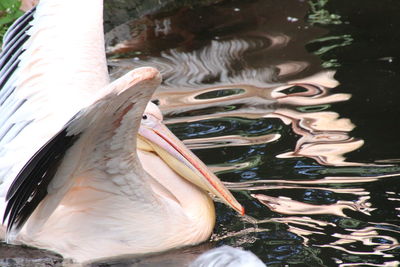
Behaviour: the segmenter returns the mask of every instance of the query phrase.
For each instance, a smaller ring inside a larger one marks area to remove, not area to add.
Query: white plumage
[[[189,265],[189,267],[264,267],[266,266],[259,258],[249,251],[245,251],[239,248],[235,248],[228,246],[220,246],[222,247],[215,248],[208,251],[199,256],[198,258]]]

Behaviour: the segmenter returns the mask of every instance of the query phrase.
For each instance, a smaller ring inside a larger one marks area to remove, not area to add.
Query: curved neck
[[[145,171],[153,177],[155,181],[151,185],[155,193],[164,198],[172,200],[178,203],[188,218],[195,221],[202,220],[206,224],[211,226],[211,231],[215,223],[215,208],[212,200],[206,192],[181,177],[176,173],[159,157],[152,153],[139,150],[137,150],[138,156]]]

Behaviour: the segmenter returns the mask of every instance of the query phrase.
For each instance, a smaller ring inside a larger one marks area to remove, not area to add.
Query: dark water
[[[400,261],[400,148],[398,120],[400,106],[396,103],[400,96],[400,2],[387,0],[332,0],[328,1],[270,0],[246,1],[225,1],[209,7],[192,9],[187,8],[131,21],[107,33],[107,40],[111,71],[115,78],[134,67],[152,65],[163,71],[164,83],[154,97],[159,103],[169,127],[203,160],[225,181],[246,209],[247,217],[241,217],[223,205],[217,202],[217,223],[211,243],[186,251],[165,256],[160,261],[171,266],[194,251],[201,251],[224,244],[241,247],[253,252],[269,266],[398,266]],[[139,262],[129,259],[101,263],[100,266],[123,266]],[[126,35],[127,27],[133,36]]]
[[[212,240],[218,245],[225,244],[242,247],[253,252],[269,266],[398,266],[400,259],[399,239],[400,235],[400,149],[398,119],[400,108],[396,103],[400,96],[399,50],[400,40],[400,1],[311,1],[260,1],[228,1],[212,7],[182,10],[175,13],[147,18],[148,31],[154,30],[156,35],[138,34],[146,37],[147,43],[121,42],[119,48],[110,41],[109,52],[115,59],[110,61],[117,76],[133,66],[153,65],[162,70],[165,82],[156,95],[170,128],[194,150],[235,192],[236,197],[246,208],[248,217],[242,218],[222,205],[217,204],[218,222]]]
[[[236,193],[237,198],[246,208],[248,217],[242,218],[222,205],[217,205],[218,221],[212,240],[218,245],[226,244],[242,247],[255,253],[269,266],[397,266],[400,260],[399,249],[400,228],[399,131],[397,126],[400,107],[396,103],[400,96],[399,84],[400,2],[395,1],[297,1],[234,1],[202,9],[182,10],[173,14],[149,18],[148,27],[157,33],[137,52],[138,45],[134,42],[125,42],[125,51],[109,45],[110,54],[117,59],[110,61],[117,75],[133,66],[152,65],[162,70],[165,81],[157,96],[171,129],[193,149]]]

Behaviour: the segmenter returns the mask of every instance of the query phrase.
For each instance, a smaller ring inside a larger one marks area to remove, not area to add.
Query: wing
[[[25,120],[18,123],[14,120],[10,119],[17,110],[23,105],[24,99],[18,99],[12,95],[15,91],[15,75],[20,59],[23,49],[23,45],[29,37],[27,32],[31,27],[30,23],[33,19],[33,15],[36,9],[33,9],[19,18],[8,30],[4,36],[2,53],[0,55],[0,112],[1,116],[0,123],[0,159],[4,160],[5,148],[10,139],[14,138],[23,128],[29,124],[29,120]],[[4,196],[5,191],[4,189],[10,182],[6,175],[10,172],[11,165],[4,162],[0,170],[0,196]]]
[[[79,137],[74,135],[68,136],[67,128],[64,128],[38,151],[26,164],[13,182],[8,191],[6,197],[7,204],[4,215],[3,224],[4,224],[6,218],[9,216],[7,231],[11,231],[11,229],[20,229],[38,205],[47,194],[47,187],[54,176],[66,152]]]
[[[129,155],[136,154],[136,137],[143,112],[154,91],[160,83],[160,73],[155,68],[139,68],[128,73],[108,86],[106,90],[108,93],[93,104],[81,111],[41,148],[26,164],[19,173],[8,191],[6,199],[8,201],[4,217],[8,219],[7,226],[8,232],[18,232],[43,200],[52,203],[48,205],[41,205],[42,213],[39,217],[43,218],[50,215],[64,195],[56,193],[62,188],[62,192],[66,191],[63,187],[77,174],[70,170],[79,169],[78,165],[84,165],[94,157],[105,157],[105,155],[94,155],[94,153],[101,153],[111,146],[121,154],[124,149]],[[81,157],[84,150],[86,157]],[[133,161],[137,162],[139,160],[134,158]],[[51,205],[54,209],[48,209]]]
[[[4,38],[3,50],[0,56],[0,202],[3,202],[8,188],[28,160],[55,135],[62,130],[65,125],[78,111],[94,102],[109,83],[104,49],[102,17],[102,1],[94,0],[83,1],[71,0],[69,1],[40,1],[39,5],[18,19],[9,29]]]

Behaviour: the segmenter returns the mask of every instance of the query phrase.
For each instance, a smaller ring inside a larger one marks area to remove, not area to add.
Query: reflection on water
[[[218,205],[218,225],[212,238],[216,245],[225,244],[243,247],[252,251],[271,267],[286,264],[303,264],[311,266],[366,266],[393,266],[398,265],[400,229],[398,224],[400,196],[398,186],[393,180],[400,174],[400,167],[392,160],[386,164],[377,165],[378,159],[367,162],[349,161],[346,155],[361,148],[367,142],[360,136],[356,137],[351,134],[357,126],[350,117],[344,117],[337,106],[352,99],[351,93],[344,90],[336,91],[340,81],[335,79],[335,71],[322,68],[341,65],[334,59],[321,62],[319,56],[337,48],[350,45],[354,39],[349,34],[331,35],[313,24],[341,24],[340,16],[328,13],[324,8],[325,2],[318,5],[314,0],[310,12],[308,4],[302,1],[281,1],[279,6],[273,1],[235,1],[204,8],[184,9],[170,15],[160,15],[126,23],[109,32],[108,51],[114,78],[135,67],[152,65],[162,71],[164,83],[154,96],[163,112],[169,127],[211,167],[230,187],[247,210],[247,217],[239,217],[222,205]],[[130,27],[131,35],[119,37],[121,27]],[[315,53],[308,53],[304,47],[309,43]],[[309,11],[309,22],[302,20]]]

